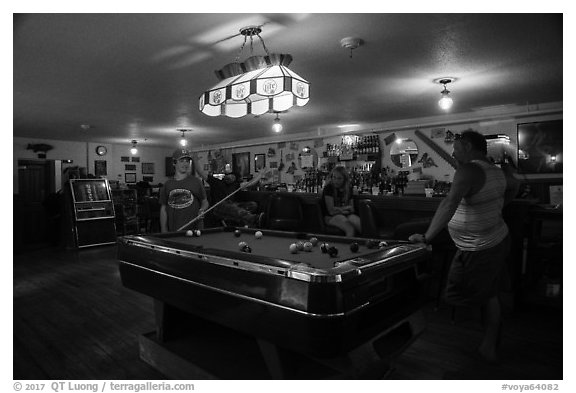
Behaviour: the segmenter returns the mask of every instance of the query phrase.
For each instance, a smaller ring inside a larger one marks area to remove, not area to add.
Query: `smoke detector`
[[[340,43],[342,47],[346,49],[350,49],[350,59],[352,56],[352,51],[357,48],[361,46],[363,44],[363,40],[359,38],[353,37],[346,37],[342,39],[341,39]]]

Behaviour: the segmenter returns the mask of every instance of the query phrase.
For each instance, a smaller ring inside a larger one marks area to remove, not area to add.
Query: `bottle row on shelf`
[[[376,135],[369,135],[360,137],[351,135],[343,136],[340,144],[331,144],[329,142],[326,146],[326,157],[337,157],[343,160],[349,160],[353,159],[359,155],[366,154],[380,154],[380,148],[379,137]]]

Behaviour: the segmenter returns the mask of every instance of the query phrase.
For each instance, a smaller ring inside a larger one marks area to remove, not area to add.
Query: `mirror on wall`
[[[418,156],[418,148],[415,142],[410,139],[405,139],[399,138],[394,142],[390,148],[390,157],[392,162],[398,167],[403,169],[411,167],[412,165],[416,163]]]

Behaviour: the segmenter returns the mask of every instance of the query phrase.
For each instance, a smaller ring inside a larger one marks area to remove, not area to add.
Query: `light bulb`
[[[185,147],[187,144],[187,142],[185,138],[182,138],[180,141],[180,145],[183,147]]]
[[[275,120],[274,118],[274,123],[272,127],[273,131],[277,133],[281,132],[283,128],[283,127],[278,116],[278,114]]]
[[[448,92],[442,92],[443,97],[438,101],[438,105],[439,105],[441,109],[446,110],[450,109],[453,103],[453,102],[452,98],[448,95]]]
[[[136,147],[132,147],[130,150],[131,154],[134,155],[138,153],[138,151]]]

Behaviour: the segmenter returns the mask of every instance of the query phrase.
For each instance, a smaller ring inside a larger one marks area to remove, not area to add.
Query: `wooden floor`
[[[142,334],[153,330],[152,299],[121,287],[114,245],[75,251],[45,249],[14,255],[13,316],[13,379],[162,379],[166,378],[138,358],[138,338]],[[397,360],[387,378],[405,380],[409,379],[538,380],[563,380],[563,364],[562,309],[557,307],[517,307],[506,312],[500,364],[490,365],[475,358],[474,350],[481,338],[480,319],[475,310],[458,310],[455,324],[450,323],[450,310],[444,307],[435,312],[432,299],[426,310],[427,330]]]

